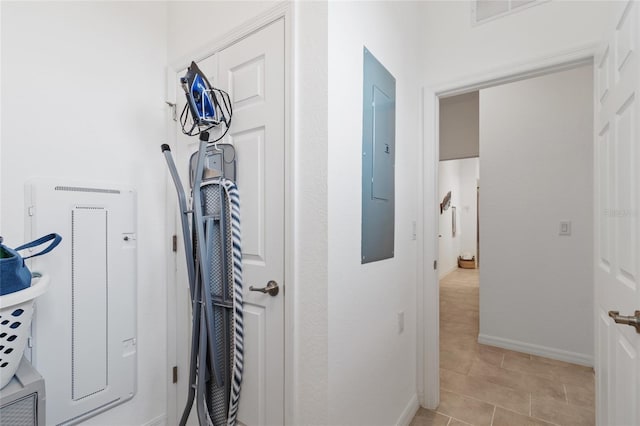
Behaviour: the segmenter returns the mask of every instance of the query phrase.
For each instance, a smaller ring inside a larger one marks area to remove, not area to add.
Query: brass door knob
[[[616,323],[620,324],[624,324],[635,327],[636,332],[640,334],[640,310],[636,310],[634,316],[623,316],[619,314],[619,311],[609,311],[608,314],[614,321]]]
[[[271,295],[272,296],[276,296],[279,292],[279,287],[276,281],[272,280],[268,282],[266,287],[260,288],[256,288],[252,286],[250,286],[249,290],[251,291],[255,291],[260,292]]]

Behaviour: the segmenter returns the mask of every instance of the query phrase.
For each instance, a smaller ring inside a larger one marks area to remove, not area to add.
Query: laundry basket
[[[45,292],[49,284],[49,275],[33,272],[31,287],[19,291],[0,296],[0,389],[7,385],[11,380],[19,366],[29,334],[33,310],[33,305],[36,298]]]

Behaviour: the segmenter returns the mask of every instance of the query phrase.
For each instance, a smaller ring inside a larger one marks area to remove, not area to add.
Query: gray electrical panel
[[[362,221],[361,264],[394,257],[394,252],[395,160],[395,79],[365,46],[363,64],[363,114],[362,167]]]

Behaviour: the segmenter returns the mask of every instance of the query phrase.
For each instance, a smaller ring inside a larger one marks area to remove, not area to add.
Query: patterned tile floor
[[[478,270],[457,269],[440,281],[440,363],[441,403],[435,411],[420,409],[412,421],[411,426],[441,425],[446,426],[468,425],[485,426],[532,426],[536,425],[587,426],[595,424],[594,408],[595,404],[594,375],[592,368],[502,349],[477,343],[479,315],[478,300],[479,295]]]

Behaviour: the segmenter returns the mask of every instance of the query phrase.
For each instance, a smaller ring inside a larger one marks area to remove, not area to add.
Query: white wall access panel
[[[136,390],[136,192],[130,188],[103,184],[58,182],[48,179],[39,179],[28,182],[25,188],[26,212],[26,241],[56,231],[63,239],[59,247],[47,255],[35,258],[31,266],[32,271],[42,271],[51,275],[52,283],[47,293],[39,297],[32,327],[31,359],[35,367],[45,379],[47,394],[47,425],[75,424],[132,398]]]

